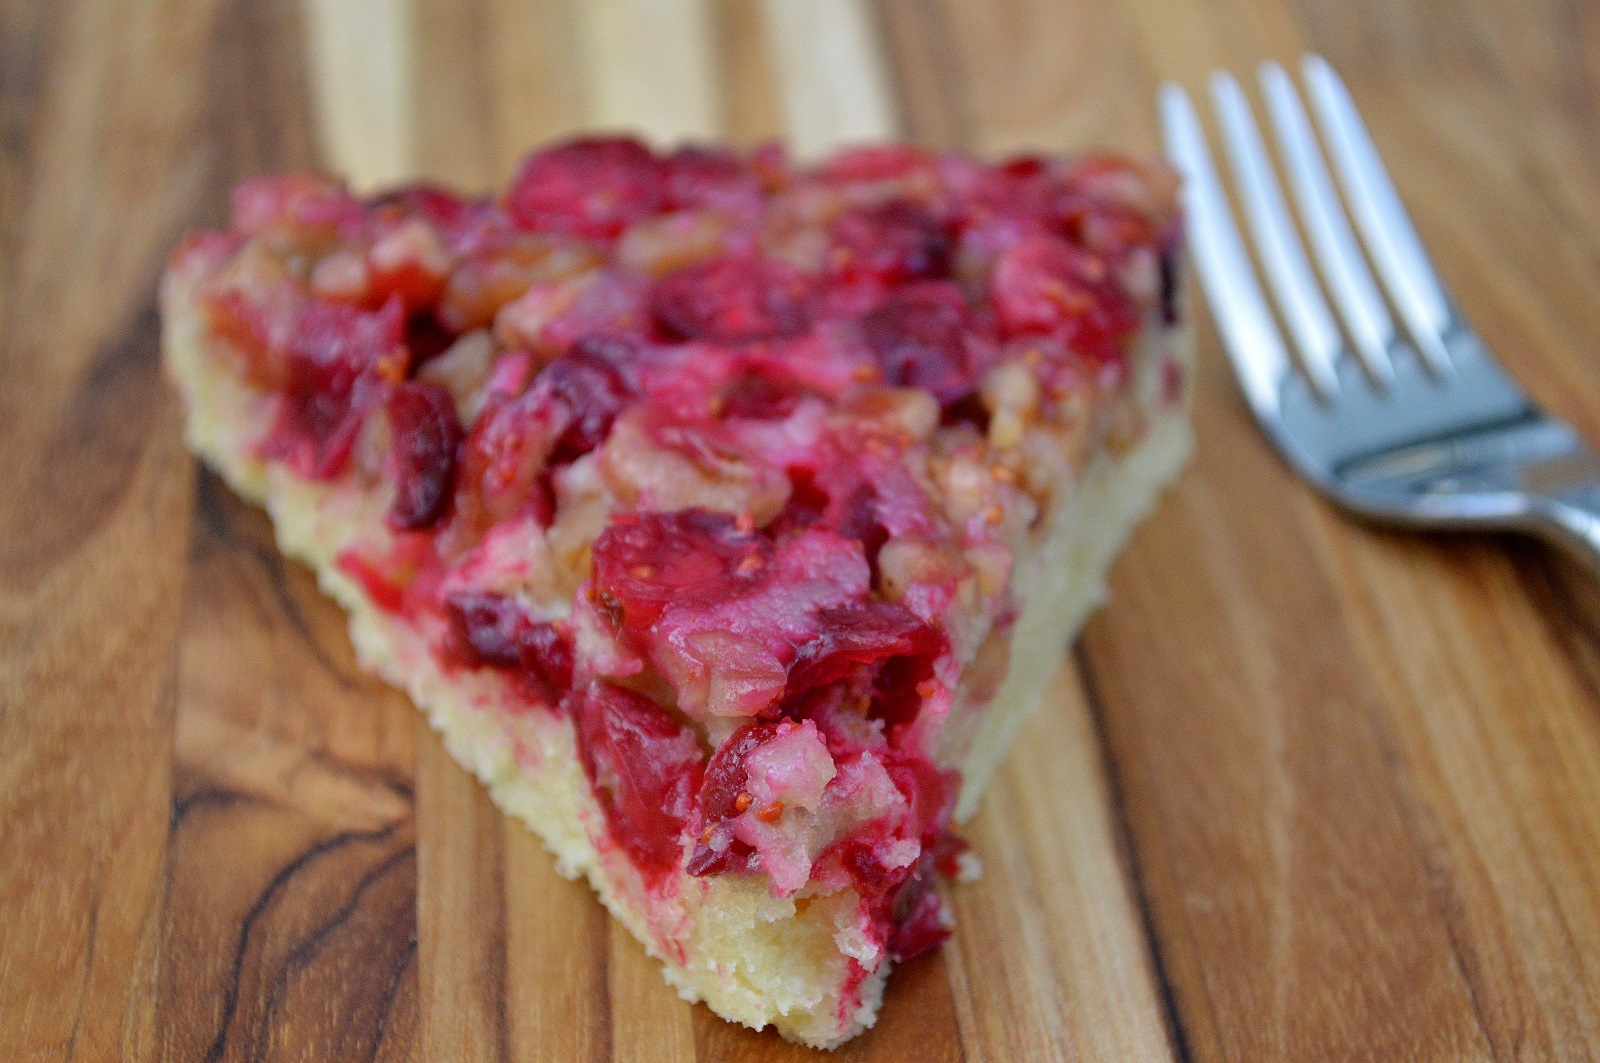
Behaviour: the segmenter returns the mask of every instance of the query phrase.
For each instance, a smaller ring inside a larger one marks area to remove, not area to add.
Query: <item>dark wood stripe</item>
[[[1137,853],[1132,843],[1126,798],[1123,788],[1123,769],[1118,764],[1106,730],[1106,706],[1101,696],[1092,661],[1082,644],[1078,643],[1072,650],[1065,666],[1075,673],[1084,693],[1095,731],[1097,750],[1100,756],[1112,820],[1116,854],[1124,880],[1128,882],[1138,915],[1142,937],[1161,1003],[1163,1026],[1176,1059],[1184,1063],[1191,1063],[1193,1058],[1156,930],[1151,898]]]

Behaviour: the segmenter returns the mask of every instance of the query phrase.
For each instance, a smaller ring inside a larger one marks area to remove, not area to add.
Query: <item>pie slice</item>
[[[186,402],[188,442],[242,495],[267,507],[280,541],[348,611],[361,660],[410,695],[503,808],[535,829],[567,876],[584,875],[682,993],[729,1019],[832,1047],[873,1023],[890,966],[935,946],[950,933],[936,880],[973,867],[951,825],[969,815],[1100,589],[1112,555],[1187,454],[1189,362],[1178,313],[1175,181],[1165,169],[1107,156],[986,163],[896,145],[848,151],[812,169],[790,165],[780,148],[653,151],[630,139],[581,139],[533,154],[502,198],[472,199],[414,186],[362,201],[336,181],[301,174],[249,180],[235,191],[230,228],[191,236],[175,253],[162,286],[165,361]]]

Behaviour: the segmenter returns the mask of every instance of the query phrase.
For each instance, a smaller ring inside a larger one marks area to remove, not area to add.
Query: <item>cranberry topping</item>
[[[1139,314],[1132,301],[1111,276],[1103,259],[1056,238],[1032,235],[1000,254],[991,282],[992,297],[1001,325],[1011,335],[1057,335],[1072,350],[1100,362],[1120,361],[1125,342],[1140,326]]]
[[[403,343],[404,316],[399,298],[391,298],[381,309],[371,312],[345,305],[313,301],[302,312],[287,347],[279,413],[265,446],[266,455],[283,459],[298,473],[312,479],[329,479],[345,469],[357,434],[367,413],[382,400],[391,383],[404,378],[408,355]]]
[[[793,170],[775,145],[750,154],[691,147],[658,156],[630,138],[571,140],[527,159],[503,201],[467,200],[417,185],[360,204],[337,182],[299,176],[250,182],[236,193],[232,242],[188,254],[211,328],[242,353],[247,380],[276,397],[278,415],[262,450],[306,477],[334,477],[349,464],[369,412],[383,406],[390,426],[394,543],[407,559],[341,556],[338,563],[380,609],[442,615],[448,663],[497,669],[573,717],[581,756],[615,844],[656,884],[679,865],[690,832],[689,874],[762,872],[781,895],[848,876],[866,904],[869,937],[903,960],[944,938],[933,878],[954,868],[950,824],[956,780],[931,762],[940,717],[925,706],[950,703],[949,642],[934,617],[981,566],[971,551],[1005,547],[947,515],[943,493],[970,488],[994,396],[977,386],[1002,357],[1026,364],[1039,386],[1038,417],[1058,417],[1061,397],[1091,377],[1112,388],[1142,311],[1177,316],[1171,191],[1153,174],[1116,159],[1069,164],[1029,155],[996,167],[899,145],[846,152],[815,170]],[[538,621],[506,586],[578,583],[592,557],[584,661],[565,622]],[[742,723],[706,763],[696,722],[713,720],[715,734]],[[586,553],[591,530],[617,505],[683,510],[616,515]],[[909,567],[899,545],[947,560]],[[634,670],[627,689],[588,679]],[[502,521],[508,535],[474,549]]]
[[[486,245],[456,264],[446,282],[438,309],[439,320],[458,333],[490,325],[502,308],[525,294],[533,285],[567,275],[599,261],[597,253],[574,238],[514,231],[496,234]]]
[[[382,610],[393,613],[401,612],[406,603],[405,589],[399,586],[375,565],[353,550],[346,550],[337,557],[336,564],[342,572],[356,582],[371,601]]]
[[[834,682],[847,676],[858,666],[905,656],[927,655],[935,651],[941,640],[926,624],[902,605],[880,600],[861,600],[824,608],[816,615],[816,636],[800,646],[789,672],[789,693]]]
[[[932,156],[922,148],[906,144],[888,144],[854,147],[840,152],[822,164],[821,171],[826,178],[842,182],[867,182],[891,180],[905,177],[927,167],[932,162]]]
[[[688,146],[676,151],[664,160],[664,197],[668,209],[705,208],[737,213],[759,208],[762,197],[762,187],[759,179],[736,152],[723,148]]]
[[[398,530],[414,531],[433,525],[443,513],[450,497],[456,461],[456,452],[463,435],[450,393],[438,386],[409,380],[397,386],[388,397],[387,410],[393,436],[393,458],[397,486],[395,499],[386,519],[389,525]]]
[[[938,638],[904,606],[870,598],[870,574],[859,545],[828,531],[806,530],[769,549],[766,538],[739,534],[730,518],[692,510],[669,516],[647,515],[608,530],[595,545],[595,599],[636,651],[650,658],[677,690],[679,707],[691,716],[752,716],[768,711],[788,695],[853,674],[861,668],[898,655],[930,652]]]
[[[1097,200],[1081,194],[1065,193],[1055,205],[1054,211],[1063,232],[1073,243],[1114,261],[1124,257],[1129,249],[1154,243],[1156,235],[1153,222],[1147,215],[1126,204]]]
[[[917,654],[907,654],[888,660],[875,678],[871,704],[871,713],[874,718],[883,720],[891,743],[896,743],[901,729],[914,720],[922,705],[921,686],[933,678],[934,651]]]
[[[798,404],[802,393],[783,381],[757,373],[748,373],[736,380],[724,397],[722,409],[724,417],[757,420],[779,420],[790,415]]]
[[[648,330],[647,283],[643,277],[624,270],[607,269],[577,278],[533,285],[515,302],[503,308],[496,321],[496,330],[509,344],[529,347],[548,356],[560,353],[580,340],[602,338],[643,338]]]
[[[594,547],[594,588],[604,610],[610,612],[622,631],[638,639],[655,622],[669,603],[679,600],[710,600],[719,596],[746,571],[763,567],[771,545],[762,537],[739,531],[734,518],[701,510],[687,510],[674,513],[650,513],[620,516],[599,536]]]
[[[745,256],[728,256],[702,262],[671,274],[658,281],[649,301],[658,325],[669,338],[736,344],[794,335],[805,331],[811,322],[813,295],[808,280],[794,269],[776,261]]]
[[[287,285],[278,285],[250,299],[234,289],[211,293],[205,298],[204,309],[209,328],[242,357],[246,379],[256,386],[275,390],[281,388],[284,381],[286,350],[306,301],[305,297]]]
[[[904,290],[880,308],[860,318],[862,334],[882,368],[887,382],[897,386],[922,388],[931,392],[946,406],[973,392],[975,375],[967,349],[967,337],[971,328],[962,291],[953,284],[925,284]]]
[[[600,682],[593,682],[567,699],[576,726],[581,760],[605,815],[612,838],[626,850],[639,870],[657,882],[677,868],[682,849],[681,835],[692,814],[695,793],[700,786],[705,759],[694,732],[663,707],[637,693]]]
[[[953,772],[941,772],[924,755],[893,750],[875,751],[909,806],[903,818],[878,820],[839,839],[819,858],[818,863],[837,863],[849,876],[864,905],[884,934],[891,958],[898,962],[930,950],[948,937],[933,884],[936,874],[954,875],[956,858],[964,844],[947,832],[960,778]],[[920,845],[917,859],[906,864],[897,854],[907,839],[916,839]]]
[[[1042,177],[1046,174],[1049,166],[1048,160],[1041,156],[1032,154],[1024,154],[1009,158],[999,165],[998,170],[1007,177],[1019,180],[1029,180]]]
[[[633,390],[620,367],[628,356],[628,347],[620,341],[598,338],[580,341],[542,370],[534,383],[534,391],[564,411],[565,429],[557,439],[550,457],[551,462],[569,462],[594,449],[604,441],[616,417],[632,394]]]
[[[422,311],[411,315],[407,321],[405,331],[405,343],[411,355],[411,366],[413,370],[447,350],[459,336],[443,325],[434,314],[428,311]]]
[[[789,471],[795,487],[788,505],[773,526],[774,535],[799,527],[825,527],[859,543],[875,575],[878,551],[891,535],[931,533],[935,528],[928,511],[930,502],[919,483],[897,459],[895,450],[875,435],[862,438],[847,435],[831,440],[814,467],[797,467]]]
[[[373,203],[375,208],[394,207],[401,213],[421,216],[440,229],[446,231],[456,229],[466,221],[469,209],[467,201],[447,190],[427,184],[413,184],[391,190],[378,196]]]
[[[368,264],[368,293],[363,302],[370,306],[380,305],[391,296],[398,296],[408,311],[424,311],[436,304],[444,286],[448,266],[432,237],[418,238],[414,229],[410,235],[396,236],[395,243],[413,239],[430,246],[394,249],[392,245],[382,245],[383,261],[377,261],[379,254],[375,252]]]
[[[959,789],[959,774],[941,770],[921,752],[892,749],[882,752],[886,769],[897,787],[910,803],[909,823],[913,832],[921,837],[925,850],[931,853],[951,816]]]
[[[552,423],[550,409],[543,408],[531,391],[515,397],[493,396],[486,404],[461,447],[456,477],[455,516],[452,527],[461,547],[471,546],[494,523],[517,514],[536,494],[536,487],[552,442],[564,426]]]
[[[745,867],[752,850],[747,844],[732,837],[725,824],[746,809],[739,807],[740,795],[746,793],[748,777],[745,765],[746,755],[777,733],[778,722],[767,721],[748,724],[735,731],[717,750],[706,767],[704,778],[696,798],[697,822],[703,830],[684,868],[689,875],[699,876],[722,873]]]
[[[947,878],[956,878],[961,872],[960,857],[971,849],[969,841],[947,831],[939,835],[932,849],[933,865],[938,874]]]
[[[928,884],[918,883],[922,888],[916,890],[905,906],[905,910],[896,924],[888,942],[888,954],[894,962],[901,963],[923,954],[939,946],[950,937],[951,932],[942,919],[942,906],[937,892]]]
[[[573,655],[570,637],[558,625],[533,619],[524,607],[513,598],[496,593],[463,591],[450,594],[444,604],[456,650],[469,662],[520,672],[540,696],[554,703],[572,683]]]
[[[359,227],[363,218],[363,206],[335,179],[307,174],[257,176],[242,182],[232,192],[232,223],[236,231],[252,236],[275,231],[302,240],[330,240],[344,230]]]
[[[599,239],[613,239],[630,223],[657,211],[662,203],[662,170],[659,160],[641,142],[627,137],[576,139],[530,156],[514,180],[505,205],[514,220],[527,228],[541,231],[562,232]]]
[[[834,275],[845,282],[863,278],[891,283],[942,276],[949,271],[952,243],[943,223],[927,208],[910,200],[896,199],[877,205],[859,207],[846,211],[833,225],[829,266]]]

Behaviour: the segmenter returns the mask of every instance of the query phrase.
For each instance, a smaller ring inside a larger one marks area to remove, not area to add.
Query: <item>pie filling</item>
[[[649,894],[670,895],[688,878],[753,877],[779,898],[857,892],[865,939],[896,961],[936,946],[948,933],[933,880],[956,871],[963,846],[950,830],[964,747],[1007,671],[1014,560],[1093,454],[1132,448],[1146,428],[1148,400],[1135,397],[1134,344],[1147,325],[1174,323],[1175,185],[1165,171],[1112,157],[984,163],[900,146],[855,150],[802,170],[771,146],[745,154],[697,147],[660,155],[629,139],[581,139],[532,155],[501,199],[471,199],[420,186],[359,200],[337,182],[303,175],[256,178],[236,190],[230,229],[191,237],[173,266],[194,279],[209,341],[259,403],[252,456],[383,512],[336,560],[376,607],[419,634],[446,674],[488,669],[507,677],[517,711],[569,718],[611,853],[625,854]],[[1180,402],[1182,365],[1171,357],[1157,369],[1164,403]]]

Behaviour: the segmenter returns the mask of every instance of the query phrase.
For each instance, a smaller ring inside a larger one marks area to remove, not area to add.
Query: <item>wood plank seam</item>
[[[1194,1058],[1155,926],[1154,915],[1143,869],[1133,845],[1122,772],[1108,738],[1105,719],[1107,710],[1092,663],[1083,644],[1080,640],[1071,648],[1063,665],[1074,673],[1084,693],[1100,756],[1116,854],[1135,901],[1142,937],[1161,1003],[1163,1025],[1176,1059],[1182,1063],[1191,1063]]]

